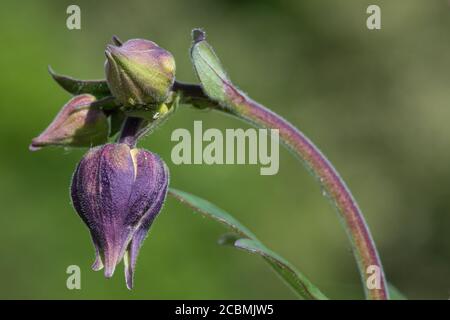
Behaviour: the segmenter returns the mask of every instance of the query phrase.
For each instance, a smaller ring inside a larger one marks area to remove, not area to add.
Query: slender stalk
[[[132,117],[127,117],[123,124],[118,140],[119,143],[124,143],[131,147],[129,148],[134,148],[140,135],[139,134],[140,129],[142,124],[144,120],[140,118]]]
[[[352,248],[359,270],[367,298],[377,300],[388,299],[387,286],[383,269],[376,247],[363,215],[350,191],[337,171],[316,146],[299,130],[280,116],[258,103],[252,100],[237,90],[227,87],[233,92],[228,92],[232,98],[229,103],[234,107],[215,104],[214,109],[227,113],[261,128],[278,129],[282,143],[300,160],[319,182],[323,190],[335,207],[343,224],[351,243]],[[200,86],[177,82],[173,89],[180,91],[185,98],[184,100],[195,105],[196,100],[203,102],[207,97],[202,92]],[[378,267],[380,279],[380,288],[369,289],[366,282],[371,275],[366,272],[374,266]]]

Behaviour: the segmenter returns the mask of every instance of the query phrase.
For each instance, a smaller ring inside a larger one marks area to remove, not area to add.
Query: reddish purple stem
[[[229,84],[225,84],[227,100],[226,105],[220,105],[209,100],[212,108],[231,114],[256,126],[271,129],[278,129],[282,143],[302,161],[310,172],[316,177],[326,194],[337,210],[351,243],[352,249],[355,256],[367,298],[377,300],[389,299],[386,281],[382,265],[374,242],[363,215],[350,191],[334,167],[314,144],[300,131],[294,126],[280,116],[249,98]],[[200,103],[207,99],[200,86],[175,82],[174,90],[181,91],[188,102],[195,104],[196,99]],[[367,282],[377,285],[377,281],[372,282],[374,265],[379,273],[379,287],[370,289]]]
[[[383,269],[376,247],[362,213],[346,184],[333,166],[315,145],[299,130],[283,118],[229,86],[229,95],[232,99],[232,105],[236,106],[231,110],[227,108],[227,111],[259,127],[278,129],[281,140],[299,159],[303,161],[307,168],[318,180],[329,198],[336,208],[343,221],[346,230],[360,271],[366,295],[369,299],[381,300],[388,299],[387,286]],[[380,277],[379,288],[369,289],[367,282],[373,271],[373,266],[376,266]]]

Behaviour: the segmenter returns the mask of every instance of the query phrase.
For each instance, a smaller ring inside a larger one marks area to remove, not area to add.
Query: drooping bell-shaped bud
[[[133,39],[127,41],[121,45],[108,45],[105,52],[107,59],[105,63],[105,70],[107,82],[112,94],[125,106],[130,106],[156,104],[163,103],[168,97],[175,78],[175,61],[171,53],[160,47],[152,41],[141,39]]]
[[[92,267],[95,271],[104,268],[105,277],[111,277],[117,264],[124,258],[127,288],[131,289],[133,285],[133,275],[137,257],[140,248],[155,218],[161,209],[166,197],[169,178],[169,173],[166,165],[157,155],[143,149],[131,148],[126,143],[117,143],[105,145],[91,149],[80,162],[74,174],[71,189],[72,202],[77,212],[89,229],[96,251],[96,259]]]
[[[98,145],[106,142],[108,137],[109,129],[107,117],[102,110],[91,106],[97,100],[94,96],[87,94],[83,94],[72,98],[61,110],[50,125],[37,137],[33,139],[29,149],[34,151],[46,146],[86,147]]]

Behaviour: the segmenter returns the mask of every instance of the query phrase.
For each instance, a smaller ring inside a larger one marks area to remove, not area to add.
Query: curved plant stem
[[[143,119],[135,117],[127,117],[124,122],[119,136],[118,138],[118,142],[127,144],[130,148],[134,148],[136,145],[137,141],[139,137],[139,132],[144,121]]]
[[[316,178],[324,191],[337,210],[350,240],[362,280],[365,292],[367,298],[379,300],[388,299],[387,286],[383,269],[376,247],[362,213],[347,186],[334,167],[314,144],[299,130],[280,116],[258,103],[252,100],[236,89],[229,86],[228,96],[232,98],[226,107],[216,102],[214,109],[227,113],[261,128],[278,129],[281,141],[295,156],[303,162],[306,167]],[[180,91],[186,97],[185,101],[195,105],[196,100],[203,102],[207,99],[206,95],[199,94],[201,87],[196,85],[186,84],[177,82],[173,89]],[[367,271],[373,272],[373,265],[379,273],[379,288],[368,289],[367,282],[371,275]]]

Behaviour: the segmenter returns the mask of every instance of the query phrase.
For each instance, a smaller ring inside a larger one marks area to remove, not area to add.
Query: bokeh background
[[[180,1],[173,0],[143,1],[19,1],[5,0],[0,11],[0,109],[0,257],[0,298],[80,299],[85,298],[156,299],[172,298],[189,299],[291,299],[295,297],[260,258],[217,244],[217,238],[225,231],[220,225],[196,215],[173,199],[169,198],[141,252],[137,268],[135,289],[131,292],[126,289],[121,265],[110,281],[90,270],[94,252],[87,230],[70,205],[69,184],[73,170],[85,150],[47,149],[33,153],[28,151],[29,140],[43,130],[69,96],[50,79],[46,69],[49,63],[59,72],[82,78],[103,78],[104,47],[114,33],[123,39],[139,37],[151,39],[172,52],[177,59],[177,78],[184,81],[196,81],[189,58],[190,29],[202,26],[234,82],[251,96],[284,116],[306,133],[325,153],[344,177],[364,212],[378,246],[388,278],[409,298],[448,299],[450,295],[450,39],[450,9],[448,1],[403,0],[399,1],[274,0]],[[331,298],[363,298],[358,274],[345,234],[333,209],[322,195],[314,180],[288,152],[280,150],[280,172],[274,176],[259,176],[259,166],[172,165],[170,158],[172,130],[182,127],[191,129],[194,120],[202,120],[205,128],[248,128],[246,124],[217,113],[181,107],[176,115],[162,128],[140,144],[164,157],[171,170],[171,185],[208,199],[233,214],[259,236],[265,244],[292,262]],[[366,9],[369,4],[379,4],[382,10],[382,30],[370,32],[366,27]],[[81,7],[82,30],[66,29],[66,8],[71,3]],[[73,264],[80,265],[82,290],[66,289],[66,267]]]

